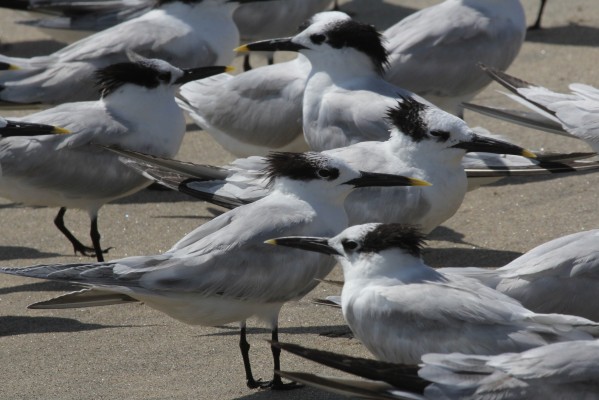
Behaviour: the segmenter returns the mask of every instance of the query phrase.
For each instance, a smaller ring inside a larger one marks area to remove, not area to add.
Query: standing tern
[[[300,54],[296,59],[286,62],[261,67],[237,75],[223,74],[206,79],[191,82],[181,87],[178,103],[202,129],[206,131],[226,150],[239,157],[255,155],[265,155],[271,150],[299,152],[309,150],[302,134],[302,102],[304,89],[311,66],[308,60]]]
[[[0,117],[0,137],[19,136],[32,136],[37,135],[60,134],[67,134],[71,131],[57,126],[44,124],[31,123],[24,121],[19,121],[7,119]]]
[[[173,157],[178,151],[185,132],[185,119],[174,98],[175,89],[185,82],[225,71],[226,67],[204,67],[195,69],[181,70],[162,60],[148,59],[130,53],[131,62],[113,64],[96,72],[97,83],[103,98],[94,102],[68,103],[24,117],[25,121],[41,124],[57,124],[69,130],[72,134],[5,138],[0,140],[0,196],[21,203],[40,206],[61,207],[54,223],[71,242],[75,251],[85,255],[95,254],[99,262],[104,260],[97,223],[98,211],[104,203],[129,195],[149,185],[150,181],[121,164],[115,155],[102,149],[96,145],[110,145],[167,157]],[[84,245],[65,227],[64,216],[67,208],[79,208],[87,211],[91,220],[92,249]]]
[[[425,354],[420,365],[400,365],[313,349],[289,343],[279,343],[274,345],[298,356],[370,380],[327,377],[308,373],[280,372],[282,376],[331,392],[371,399],[469,399],[473,400],[494,399],[596,399],[599,387],[596,377],[599,353],[599,340],[585,340],[555,343],[535,348],[519,353],[508,353],[490,356],[459,354]]]
[[[545,88],[482,65],[481,67],[492,78],[510,91],[509,97],[533,111],[533,113],[525,113],[517,111],[497,109],[471,104],[465,105],[468,109],[533,128],[577,138],[586,142],[595,152],[599,152],[599,89],[588,85],[578,83],[570,84],[571,94],[564,94],[553,92]]]
[[[274,153],[268,156],[268,166],[263,173],[274,189],[270,194],[257,202],[232,210],[199,227],[184,237],[168,251],[161,255],[132,257],[103,263],[35,266],[26,268],[5,268],[0,270],[4,273],[83,284],[89,288],[45,302],[34,304],[31,308],[65,308],[115,304],[138,300],[185,323],[212,326],[241,320],[240,344],[248,386],[252,388],[270,386],[278,390],[285,387],[277,375],[272,382],[257,382],[252,375],[249,357],[249,345],[246,339],[246,319],[256,316],[270,324],[274,342],[278,337],[278,313],[285,302],[301,298],[316,286],[331,270],[334,263],[331,258],[320,255],[306,255],[299,251],[288,252],[262,243],[270,237],[281,235],[330,234],[347,226],[347,218],[342,206],[344,199],[354,187],[426,185],[424,181],[393,175],[368,173],[356,170],[341,160],[316,153]],[[274,367],[279,370],[279,350],[273,348]]]
[[[384,141],[389,138],[389,131],[384,117],[387,109],[395,106],[400,99],[414,98],[418,101],[430,104],[425,100],[384,80],[382,75],[388,63],[388,53],[383,45],[381,36],[373,26],[354,21],[347,14],[340,12],[325,12],[314,15],[304,30],[292,37],[251,43],[237,48],[237,52],[283,50],[300,52],[310,60],[312,67],[306,86],[303,99],[303,128],[306,141],[312,150],[321,151],[345,146],[368,140]]]
[[[472,279],[440,272],[424,264],[420,256],[424,238],[416,229],[398,224],[367,224],[350,227],[333,238],[311,237],[290,237],[273,239],[266,242],[332,255],[342,264],[345,281],[341,297],[343,315],[355,336],[380,360],[406,364],[418,364],[423,354],[458,352],[468,354],[494,355],[509,352],[519,352],[550,343],[575,340],[589,340],[599,333],[599,324],[580,317],[558,314],[537,314],[525,308],[515,300]]]
[[[461,116],[463,112],[461,103],[471,99],[492,81],[477,67],[477,63],[482,62],[501,70],[507,69],[516,57],[524,41],[526,30],[525,13],[519,0],[447,0],[439,4],[421,10],[405,18],[382,33],[387,41],[386,46],[389,53],[388,67],[384,76],[389,82],[423,96],[434,104],[448,112]]]
[[[204,0],[198,1],[164,0],[155,8],[145,14],[83,39],[49,55],[30,58],[17,58],[0,55],[0,61],[8,70],[0,73],[0,100],[15,103],[59,103],[70,101],[97,100],[98,94],[94,87],[93,73],[96,69],[127,60],[126,51],[133,51],[143,56],[162,59],[184,68],[230,64],[234,55],[231,49],[239,44],[239,34],[232,17],[235,7],[242,2],[267,0]]]
[[[497,153],[507,153],[535,157],[529,151],[509,143],[477,135],[469,129],[464,121],[435,107],[420,103],[412,98],[404,98],[388,110],[385,120],[391,132],[391,137],[385,142],[371,141],[358,143],[345,147],[321,152],[342,159],[359,170],[414,176],[432,183],[433,188],[362,188],[351,193],[345,202],[345,208],[351,225],[369,222],[398,222],[417,225],[425,232],[429,232],[455,214],[463,201],[467,188],[467,177],[461,162],[465,154],[470,151],[485,151]],[[267,194],[269,189],[259,172],[265,167],[266,159],[258,157],[237,160],[221,169],[200,167],[180,170],[183,174],[175,178],[172,173],[175,166],[171,163],[145,157],[140,164],[130,163],[148,176],[173,188],[221,205],[235,206],[253,201]],[[120,152],[130,157],[139,159],[136,155]]]

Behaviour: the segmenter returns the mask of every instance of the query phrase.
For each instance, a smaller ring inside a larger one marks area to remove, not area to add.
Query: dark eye
[[[310,40],[315,44],[319,45],[325,41],[326,40],[326,36],[322,34],[314,34],[310,36]]]
[[[350,240],[346,240],[342,242],[342,247],[343,245],[344,250],[349,250],[349,251],[357,249],[359,245],[358,244],[357,242]]]
[[[331,175],[331,171],[330,171],[326,169],[322,169],[317,171],[318,176],[322,178],[329,178]]]
[[[158,79],[164,82],[170,82],[171,78],[171,73],[169,72],[163,72],[158,75]]]
[[[429,132],[431,133],[430,134],[435,137],[437,141],[446,141],[449,139],[450,135],[450,133],[446,131],[434,130]]]

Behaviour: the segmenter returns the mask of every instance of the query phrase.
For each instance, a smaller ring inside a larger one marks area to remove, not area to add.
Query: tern
[[[425,232],[429,232],[455,214],[464,199],[468,186],[466,174],[462,165],[462,159],[467,152],[486,151],[496,153],[507,153],[534,158],[534,154],[518,146],[506,142],[477,135],[468,127],[464,121],[433,106],[421,103],[412,98],[406,98],[396,102],[394,107],[388,109],[384,122],[388,124],[392,136],[385,142],[369,141],[321,152],[342,159],[359,170],[413,176],[432,183],[432,188],[362,188],[351,193],[344,203],[350,225],[368,222],[398,222],[417,225]],[[130,158],[141,159],[139,163],[132,161],[128,163],[149,177],[174,189],[229,207],[251,202],[267,194],[269,189],[259,172],[265,167],[265,159],[257,156],[238,160],[222,168],[196,166],[188,168],[184,165],[177,170],[176,163],[141,156],[116,149],[120,153]],[[172,172],[181,172],[180,176],[174,176]]]
[[[146,59],[138,55],[130,54],[131,61],[112,65],[99,70],[95,75],[103,98],[94,102],[67,103],[22,118],[26,121],[39,124],[57,124],[69,130],[71,134],[4,138],[0,140],[0,196],[19,203],[42,206],[60,207],[55,223],[58,228],[71,242],[75,251],[85,255],[95,254],[99,262],[104,259],[97,222],[99,210],[104,203],[129,195],[148,186],[151,182],[123,165],[115,155],[102,149],[96,145],[108,145],[168,157],[174,156],[178,151],[185,132],[185,119],[174,98],[175,89],[183,83],[225,71],[228,67],[204,67],[195,69],[181,70],[162,60]],[[93,248],[83,245],[64,225],[64,216],[68,208],[79,208],[87,211],[91,220],[91,236]]]
[[[157,7],[142,15],[76,42],[49,55],[30,58],[17,58],[0,55],[0,61],[6,70],[0,74],[0,100],[15,103],[46,103],[57,104],[69,101],[84,101],[98,99],[98,94],[94,86],[94,71],[108,65],[127,61],[126,51],[132,51],[146,57],[162,59],[183,68],[230,64],[235,54],[230,50],[239,44],[239,34],[232,17],[233,12],[237,4],[251,0],[203,0],[199,1],[163,0]]]
[[[369,399],[475,399],[479,400],[495,398],[516,399],[542,399],[595,398],[599,387],[596,377],[597,361],[599,354],[599,340],[561,342],[547,345],[517,353],[508,353],[490,356],[459,354],[424,354],[421,365],[406,365],[383,362],[313,349],[289,343],[275,343],[274,345],[301,357],[366,379],[337,378],[299,372],[280,372],[281,376],[334,393]]]
[[[424,238],[415,228],[398,224],[367,224],[350,227],[333,238],[313,237],[287,237],[268,240],[270,244],[280,245],[333,255],[342,264],[345,281],[341,297],[343,316],[354,334],[379,360],[405,364],[418,364],[424,354],[461,352],[465,354],[494,355],[509,352],[520,352],[555,342],[592,339],[599,334],[599,324],[581,317],[559,314],[537,314],[525,308],[517,301],[470,278],[440,272],[426,265],[420,256]]]
[[[507,70],[518,54],[526,35],[526,23],[524,10],[519,0],[447,0],[441,3],[421,10],[403,19],[383,32],[383,36],[387,41],[385,46],[389,53],[388,66],[384,75],[389,82],[418,94],[444,110],[460,116],[464,113],[460,103],[470,100],[490,83],[491,79],[478,68],[477,64],[481,62],[501,70]]]
[[[248,386],[252,388],[270,386],[278,390],[285,387],[277,375],[272,382],[261,382],[253,379],[249,357],[249,345],[246,339],[246,319],[255,316],[267,322],[271,327],[273,341],[278,339],[278,313],[285,302],[301,298],[316,286],[332,269],[334,262],[328,257],[320,255],[306,255],[299,251],[289,252],[262,243],[270,237],[287,234],[331,233],[347,227],[347,218],[342,205],[346,196],[354,187],[428,185],[424,181],[393,175],[361,172],[338,159],[316,153],[273,153],[268,156],[268,167],[262,172],[274,189],[269,195],[256,202],[230,211],[199,227],[184,237],[164,254],[134,257],[93,264],[43,265],[24,268],[5,268],[0,270],[4,273],[83,284],[89,288],[45,302],[34,304],[32,308],[64,308],[115,304],[138,300],[185,323],[211,326],[240,321],[241,332],[240,344]],[[274,369],[280,369],[278,349],[273,349]]]

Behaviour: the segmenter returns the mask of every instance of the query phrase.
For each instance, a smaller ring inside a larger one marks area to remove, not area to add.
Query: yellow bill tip
[[[19,70],[22,69],[18,66],[13,64],[9,64],[8,66],[8,70]]]
[[[249,52],[250,50],[247,45],[242,45],[234,49],[234,51],[240,53],[245,52]]]
[[[54,134],[70,134],[71,132],[70,130],[57,126],[55,126],[52,132]]]
[[[432,184],[431,183],[420,179],[414,178],[410,178],[410,182],[412,186],[432,186]]]
[[[235,67],[231,66],[226,66],[225,68],[225,72],[231,72],[235,71]]]
[[[275,245],[277,245],[277,243],[276,239],[270,239],[263,242],[266,244]]]
[[[521,154],[523,157],[532,158],[537,158],[536,154],[528,150],[524,149]]]

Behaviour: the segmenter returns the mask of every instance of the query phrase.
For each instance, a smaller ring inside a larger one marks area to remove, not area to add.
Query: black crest
[[[352,47],[364,53],[369,56],[375,66],[378,73],[382,75],[388,64],[388,52],[383,43],[383,36],[371,25],[362,23],[352,20],[343,20],[329,26],[327,30],[327,42],[334,48]]]
[[[415,99],[411,97],[405,97],[401,96],[402,100],[398,102],[397,106],[394,108],[389,108],[387,112],[387,116],[394,126],[396,127],[405,134],[413,138],[414,142],[419,142],[427,137],[428,126],[422,118],[422,112],[426,109],[427,105],[419,102]]]
[[[161,82],[158,71],[151,66],[143,63],[135,62],[124,62],[111,65],[96,71],[96,86],[99,88],[101,95],[106,96],[113,92],[123,85],[129,83],[150,88],[156,88]]]
[[[397,224],[380,224],[373,230],[367,233],[361,246],[360,251],[365,252],[379,252],[386,249],[393,248],[400,248],[406,251],[410,254],[416,257],[420,257],[422,248],[425,244],[425,236],[416,227],[407,225]]]
[[[296,180],[306,180],[324,179],[331,180],[336,179],[339,175],[339,170],[331,167],[327,165],[325,159],[318,153],[313,153],[309,152],[303,153],[279,152],[271,152],[265,157],[268,165],[263,172],[271,184],[277,177],[285,177]]]

